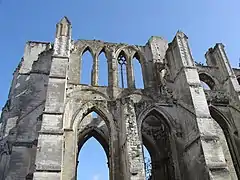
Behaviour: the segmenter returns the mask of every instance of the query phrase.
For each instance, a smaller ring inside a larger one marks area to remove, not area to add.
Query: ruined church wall
[[[46,95],[46,91],[47,87],[49,69],[51,61],[50,51],[44,55],[38,56],[45,48],[35,52],[37,46],[46,46],[46,43],[43,44],[39,43],[33,47],[28,47],[28,52],[25,51],[25,56],[27,53],[30,57],[30,63],[32,67],[23,66],[23,64],[28,64],[29,58],[23,59],[20,65],[14,74],[12,86],[9,95],[8,103],[8,108],[5,110],[7,115],[3,116],[3,134],[4,138],[8,139],[11,147],[11,151],[9,157],[10,160],[9,165],[9,170],[3,174],[7,174],[7,178],[18,179],[25,179],[27,175],[31,175],[34,172],[36,149],[38,137],[38,131],[41,124],[41,116],[43,112]],[[37,58],[34,60],[33,56]],[[28,42],[26,46],[29,46]],[[37,69],[38,71],[33,70]]]
[[[54,180],[75,178],[76,161],[79,148],[78,143],[88,131],[98,127],[98,136],[104,147],[109,150],[110,180],[144,179],[145,177],[142,147],[142,124],[145,118],[155,111],[163,115],[170,130],[169,141],[171,142],[168,157],[173,159],[170,169],[174,168],[174,173],[170,175],[172,179],[185,180],[197,178],[208,179],[212,178],[218,180],[223,174],[225,179],[229,179],[233,169],[229,170],[225,161],[224,152],[226,148],[222,148],[218,137],[223,135],[217,133],[209,111],[208,103],[215,103],[222,106],[225,113],[235,126],[234,133],[239,131],[238,116],[238,110],[231,107],[223,107],[223,105],[235,105],[234,98],[227,98],[237,91],[236,79],[227,79],[226,83],[222,83],[227,72],[231,72],[228,66],[220,68],[211,67],[195,66],[187,41],[187,37],[179,31],[171,44],[159,37],[152,37],[145,46],[110,43],[99,41],[79,40],[75,42],[71,40],[71,24],[66,17],[58,23],[56,37],[53,50],[50,43],[28,42],[26,46],[23,61],[15,73],[9,95],[9,100],[5,107],[2,115],[4,134],[13,144],[9,158],[9,171],[5,173],[8,179],[26,179],[27,176],[36,180],[50,179]],[[88,49],[93,56],[92,80],[90,85],[84,85],[79,82],[82,67],[80,66],[81,56]],[[98,86],[98,56],[103,50],[108,60],[109,86]],[[119,88],[117,64],[117,59],[122,52],[128,62],[127,73],[128,88]],[[134,82],[135,78],[131,61],[136,54],[142,68],[144,83],[144,89],[136,89]],[[215,84],[215,89],[208,91],[203,91],[199,78],[201,71],[213,77]],[[106,125],[102,128],[97,126],[98,121],[91,123],[89,119],[82,120],[90,111],[96,111],[101,117],[100,123],[104,121]],[[226,72],[217,78],[216,74],[221,71]],[[225,91],[221,96],[222,89],[230,94],[226,97]],[[160,140],[155,146],[161,146]],[[217,98],[219,94],[221,98]]]

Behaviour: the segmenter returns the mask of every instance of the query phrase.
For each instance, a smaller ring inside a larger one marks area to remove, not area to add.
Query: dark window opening
[[[119,83],[119,87],[122,88],[126,88],[128,87],[127,82],[127,64],[126,57],[123,51],[121,51],[119,55],[117,61],[118,59],[118,71]]]

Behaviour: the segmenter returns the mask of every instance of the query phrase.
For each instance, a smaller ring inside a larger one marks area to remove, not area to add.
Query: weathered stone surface
[[[83,145],[90,137],[95,137],[103,147],[108,158],[109,174],[110,180],[145,180],[143,144],[148,150],[151,157],[152,166],[151,179],[176,180],[237,180],[240,176],[240,120],[240,88],[239,83],[240,70],[231,68],[222,44],[218,44],[206,53],[207,66],[194,62],[188,43],[186,35],[179,31],[171,43],[159,37],[151,37],[147,44],[143,46],[103,42],[96,40],[81,40],[73,41],[71,35],[71,23],[65,16],[57,25],[57,30],[54,44],[43,42],[27,42],[25,49],[24,56],[14,73],[8,99],[2,110],[0,126],[0,180],[22,180],[26,179],[43,180],[72,180],[76,178],[77,156]],[[91,81],[91,85],[81,84],[80,79],[82,69],[81,60],[82,54],[88,50],[93,56],[93,63]],[[103,52],[106,56],[108,64],[108,86],[99,86],[99,64],[98,55]],[[141,64],[144,88],[136,89],[135,80],[139,75],[134,74],[131,61],[135,56]],[[127,87],[120,88],[118,61],[120,56],[124,56],[127,62],[126,71]],[[207,91],[201,84],[201,80],[210,87]],[[98,114],[93,117],[92,112]]]

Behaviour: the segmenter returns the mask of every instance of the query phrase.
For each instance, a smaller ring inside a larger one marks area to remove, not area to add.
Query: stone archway
[[[215,84],[216,84],[212,77],[204,72],[200,72],[202,73],[199,73],[199,77],[200,81],[205,83],[209,88],[209,90],[213,90],[215,88]]]
[[[89,102],[81,106],[81,107],[77,112],[71,122],[71,129],[65,129],[64,134],[63,167],[62,176],[62,180],[75,179],[77,163],[77,158],[79,150],[84,143],[87,139],[93,136],[97,139],[104,149],[106,153],[109,160],[109,178],[110,180],[114,179],[115,174],[116,167],[115,169],[116,161],[114,160],[113,149],[113,142],[116,134],[112,116],[103,105],[98,104]],[[91,112],[97,113],[101,120],[105,122],[108,134],[108,135],[104,134],[102,130],[99,127],[88,124],[83,120]]]
[[[140,117],[140,130],[142,137],[143,143],[147,148],[151,157],[152,167],[152,172],[151,170],[152,175],[151,180],[158,180],[160,176],[162,180],[176,180],[178,176],[178,162],[176,154],[176,149],[174,139],[172,133],[171,127],[168,121],[169,121],[163,113],[156,108],[152,108],[145,111]]]
[[[212,117],[214,121],[214,125],[216,129],[217,133],[220,138],[220,141],[223,151],[226,162],[229,169],[230,174],[232,178],[233,179],[237,179],[237,176],[240,177],[239,166],[240,165],[238,159],[239,156],[238,153],[234,139],[234,125],[214,106],[210,105],[209,108],[211,116]]]
[[[80,157],[79,155],[81,151],[84,144],[87,143],[88,140],[93,137],[100,145],[103,149],[105,153],[105,157],[107,158],[106,164],[107,162],[108,172],[108,176],[110,176],[109,158],[109,133],[105,123],[103,122],[105,121],[98,116],[97,118],[90,118],[87,114],[81,124],[79,124],[78,133],[78,139],[77,143],[78,147],[77,153],[77,157],[76,162],[77,160],[76,167],[76,177],[77,177],[81,176],[81,172],[79,175],[77,172],[77,168],[79,171],[79,163],[81,166],[82,162],[81,159],[78,161]],[[80,168],[80,170],[82,166],[83,167],[82,165]]]

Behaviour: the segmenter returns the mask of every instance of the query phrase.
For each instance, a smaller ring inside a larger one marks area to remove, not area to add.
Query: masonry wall
[[[36,149],[38,138],[38,134],[39,126],[41,126],[41,116],[44,108],[48,79],[49,69],[51,62],[51,48],[49,43],[31,42],[26,44],[26,50],[22,60],[14,73],[12,86],[11,87],[7,103],[3,109],[2,118],[1,138],[6,139],[8,142],[9,150],[8,154],[9,162],[7,174],[1,171],[2,175],[6,175],[6,179],[24,179],[28,176],[32,176],[35,169],[35,163]],[[29,63],[33,64],[28,68],[22,64]],[[30,60],[27,56],[31,56],[30,62],[26,62]],[[39,54],[45,50],[44,54]]]
[[[206,55],[208,66],[196,64],[191,54],[186,35],[179,31],[171,43],[159,37],[151,37],[145,46],[111,43],[94,40],[82,40],[72,41],[71,36],[71,22],[65,17],[58,23],[55,42],[53,48],[50,43],[38,42],[28,42],[21,62],[13,75],[13,79],[9,94],[8,100],[2,112],[0,138],[0,179],[67,180],[76,178],[77,156],[83,144],[92,136],[96,138],[103,147],[108,158],[110,180],[145,180],[143,145],[147,147],[152,159],[152,179],[190,180],[201,179],[205,180],[238,179],[240,170],[239,155],[240,144],[239,131],[239,85],[237,79],[240,71],[230,67],[227,57],[222,45],[217,44],[215,48],[209,50]],[[92,78],[91,85],[84,85],[79,81],[81,72],[81,56],[86,51],[90,51],[93,56]],[[108,63],[108,86],[98,86],[99,73],[98,56],[101,52],[105,53]],[[118,67],[119,55],[123,55],[127,62],[127,88],[119,88]],[[141,65],[143,74],[144,88],[136,89],[134,79],[139,77],[133,73],[133,67],[131,63],[133,57],[137,57]],[[210,86],[210,90],[202,89],[201,80]],[[94,120],[89,114],[95,111],[99,116]]]

